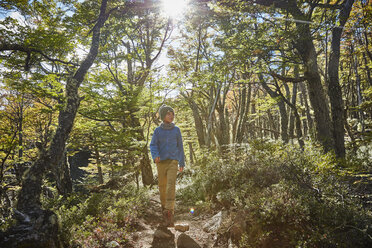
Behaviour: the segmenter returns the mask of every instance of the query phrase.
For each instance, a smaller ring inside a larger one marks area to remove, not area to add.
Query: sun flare
[[[164,12],[166,16],[168,16],[172,18],[176,18],[180,17],[186,8],[188,0],[161,0],[162,2],[162,7]]]

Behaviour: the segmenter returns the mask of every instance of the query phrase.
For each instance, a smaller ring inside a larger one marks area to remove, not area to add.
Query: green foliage
[[[103,246],[109,242],[115,241],[124,246],[127,241],[127,234],[132,230],[137,218],[141,215],[149,202],[147,192],[145,188],[137,189],[132,185],[128,185],[120,190],[108,190],[96,193],[89,194],[87,198],[81,194],[75,194],[65,199],[51,200],[44,205],[55,210],[60,219],[61,225],[61,230],[60,237],[66,246],[91,247]]]
[[[184,201],[192,205],[201,200],[211,202],[216,208],[240,209],[245,212],[245,220],[247,227],[245,235],[241,241],[241,247],[366,247],[372,243],[371,232],[372,217],[371,212],[362,207],[352,190],[349,177],[344,176],[345,170],[340,168],[339,163],[332,154],[324,154],[314,147],[309,147],[303,152],[292,147],[269,142],[253,141],[245,146],[232,147],[225,160],[214,156],[204,163],[200,164],[194,175],[194,183],[180,192]]]

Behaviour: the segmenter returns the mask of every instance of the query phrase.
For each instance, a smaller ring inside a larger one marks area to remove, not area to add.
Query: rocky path
[[[130,242],[132,247],[145,248],[206,248],[213,247],[215,235],[212,233],[208,233],[203,230],[203,228],[207,222],[212,216],[204,213],[198,213],[198,211],[191,213],[188,207],[176,204],[175,223],[189,224],[189,230],[185,232],[176,231],[175,228],[162,229],[158,226],[162,219],[160,211],[159,195],[153,195],[150,200],[151,202],[150,206],[146,211],[142,219],[140,219],[135,232],[130,235]]]

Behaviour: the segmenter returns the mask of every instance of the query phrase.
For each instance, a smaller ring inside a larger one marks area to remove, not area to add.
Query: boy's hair
[[[173,112],[174,115],[174,111],[172,107],[171,109],[171,107],[164,104],[165,105],[162,105],[159,109],[159,115],[161,120],[163,121],[165,117],[168,112]]]

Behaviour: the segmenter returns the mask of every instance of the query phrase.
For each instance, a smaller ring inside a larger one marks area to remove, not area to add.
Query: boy
[[[174,227],[174,220],[175,190],[177,174],[178,169],[181,173],[185,165],[184,156],[184,152],[181,133],[179,128],[173,123],[174,117],[174,110],[168,106],[164,105],[160,107],[159,112],[160,118],[163,122],[160,126],[155,129],[150,145],[150,149],[152,157],[157,166],[159,186],[161,204],[162,208],[162,213],[165,221],[164,225],[167,227]]]

